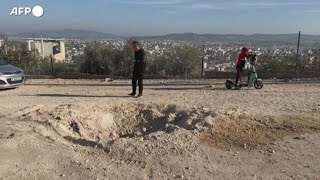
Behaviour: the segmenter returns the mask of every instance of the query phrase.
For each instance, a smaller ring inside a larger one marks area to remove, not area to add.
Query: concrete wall
[[[54,55],[54,59],[58,62],[62,62],[66,60],[65,46],[65,42],[64,41],[60,41],[59,45],[60,43],[60,52],[61,53]]]
[[[55,61],[56,62],[64,62],[66,58],[65,47],[65,42],[60,40],[46,40],[44,39],[42,44],[42,40],[34,40],[34,45],[35,49],[37,49],[42,57],[45,58],[50,58],[50,54],[51,56],[52,54]],[[53,55],[53,47],[57,45],[61,46],[60,47],[60,53]]]

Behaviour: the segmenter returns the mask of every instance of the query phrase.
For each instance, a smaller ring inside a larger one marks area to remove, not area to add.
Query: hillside
[[[250,35],[232,34],[207,34],[185,33],[176,33],[172,34],[163,35],[155,36],[137,36],[137,39],[142,40],[161,40],[183,41],[201,43],[199,44],[220,43],[224,44],[240,43],[253,44],[261,47],[280,46],[296,46],[298,39],[298,34],[254,34]],[[36,37],[56,38],[77,39],[86,39],[90,40],[107,39],[124,39],[129,37],[114,34],[94,31],[79,30],[67,29],[59,30],[39,31],[20,33],[1,33],[7,36],[22,37],[27,37],[31,38]],[[311,35],[301,34],[301,46],[309,46],[316,47],[320,42],[320,35]]]
[[[43,31],[39,31],[20,33],[3,33],[8,36],[22,37],[37,38],[42,36],[48,38],[57,38],[76,39],[106,39],[117,38],[121,37],[113,34],[93,31],[79,30],[67,29],[63,29],[65,30],[55,30]]]
[[[165,40],[188,41],[203,43],[217,42],[226,43],[253,43],[261,46],[280,45],[285,45],[287,46],[296,45],[298,40],[298,34],[254,34],[250,35],[230,34],[207,34],[185,33],[178,34],[171,34],[160,36],[151,36],[141,37],[141,39]],[[301,45],[312,45],[320,43],[320,35],[301,35]]]

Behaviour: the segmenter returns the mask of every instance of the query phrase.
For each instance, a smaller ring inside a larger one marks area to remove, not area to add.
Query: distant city
[[[275,54],[280,53],[291,56],[296,56],[297,52],[298,34],[266,35],[261,34],[251,35],[228,35],[206,34],[182,33],[184,34],[173,34],[161,36],[139,37],[134,37],[142,43],[145,50],[151,55],[160,55],[165,52],[172,51],[174,47],[186,45],[196,46],[202,49],[205,62],[205,69],[209,70],[226,72],[234,69],[237,57],[242,47],[247,47],[259,56],[266,54]],[[10,41],[15,41],[26,42],[29,50],[36,49],[44,59],[53,56],[57,62],[70,63],[74,63],[74,59],[78,56],[83,55],[88,42],[96,41],[107,45],[111,45],[120,48],[124,47],[129,37],[122,37],[114,35],[97,32],[74,30],[65,30],[61,31],[49,31],[26,33],[3,33],[2,38],[0,36],[0,47],[3,45],[4,37]],[[313,50],[319,48],[320,36],[314,35],[302,35],[301,42],[301,50],[299,55],[303,60],[309,61],[305,63],[312,63],[314,60]]]

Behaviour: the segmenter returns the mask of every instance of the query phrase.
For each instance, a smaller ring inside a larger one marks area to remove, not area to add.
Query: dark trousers
[[[132,91],[135,95],[137,87],[137,83],[138,83],[139,89],[139,94],[142,94],[143,92],[143,74],[141,73],[135,73],[133,74],[132,83]]]
[[[241,63],[236,66],[237,74],[235,84],[238,85],[239,81],[241,81],[242,76],[244,67],[245,66],[245,62]]]

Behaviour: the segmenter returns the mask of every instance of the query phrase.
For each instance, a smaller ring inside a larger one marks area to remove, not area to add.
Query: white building
[[[65,40],[63,39],[54,39],[34,38],[28,38],[24,40],[26,40],[28,45],[28,50],[30,51],[33,49],[39,50],[38,51],[42,57],[43,58],[49,58],[52,56],[55,61],[58,62],[64,62],[66,59],[65,44]]]
[[[20,43],[26,43],[28,51],[36,50],[40,55],[43,59],[52,57],[54,61],[59,62],[64,62],[66,59],[66,55],[65,40],[63,39],[57,39],[37,38],[19,38],[13,37],[8,39],[8,41],[10,41]],[[4,40],[0,40],[0,47],[4,45]],[[15,51],[17,46],[13,45],[12,47],[8,47]]]

